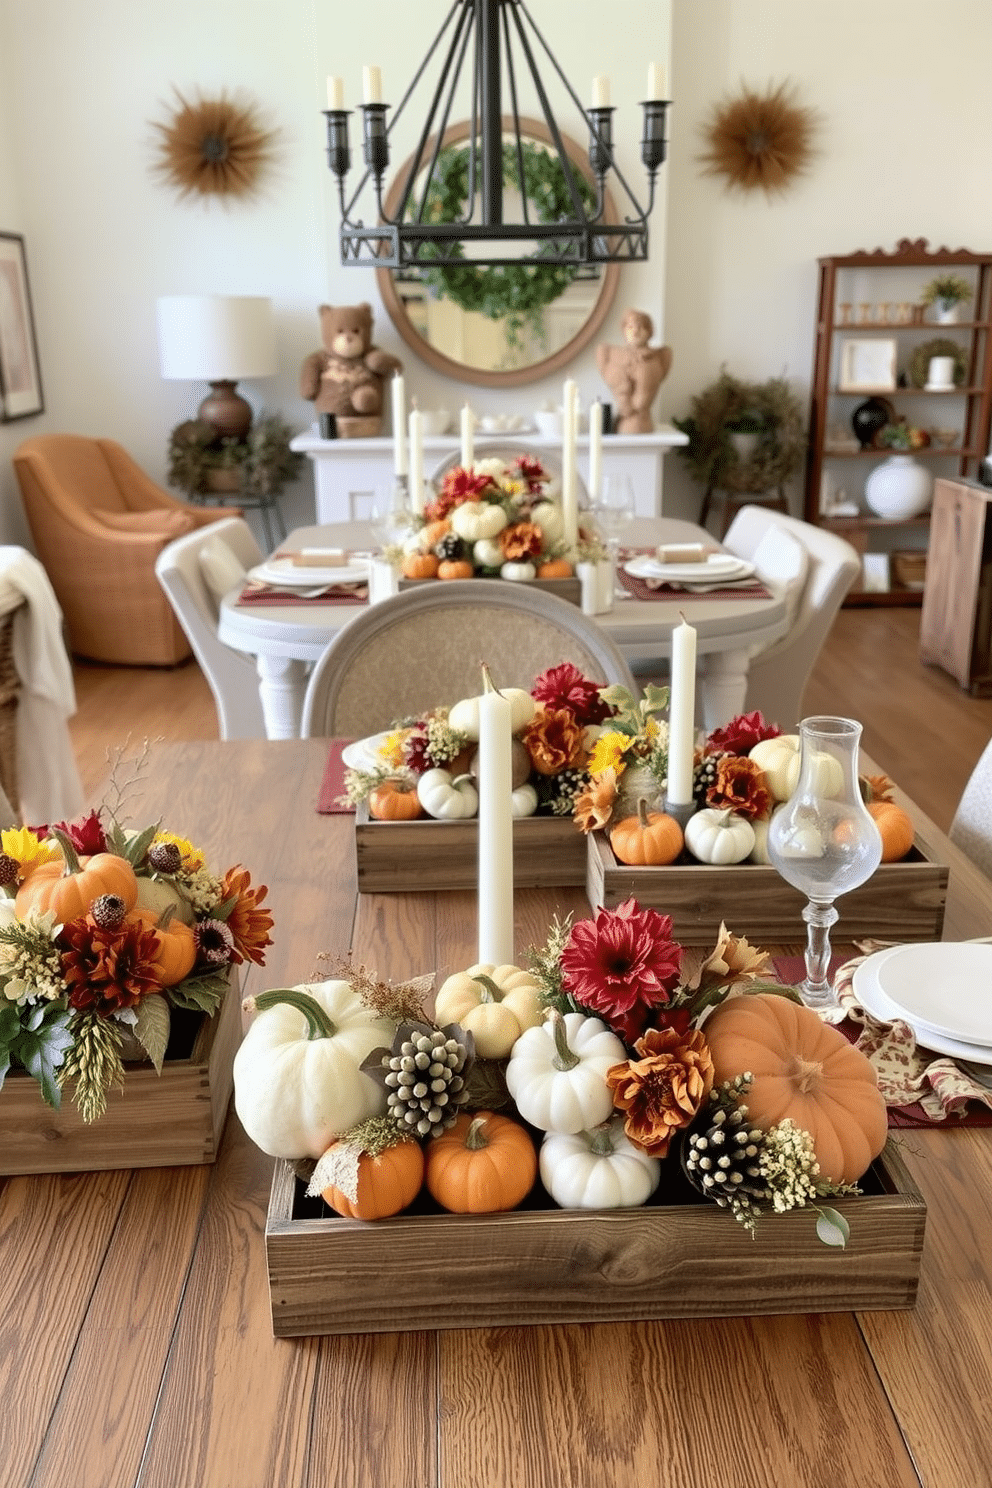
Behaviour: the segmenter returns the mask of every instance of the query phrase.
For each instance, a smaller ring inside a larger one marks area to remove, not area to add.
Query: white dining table
[[[744,710],[749,656],[783,636],[788,625],[785,597],[770,586],[770,597],[686,595],[674,590],[668,598],[642,601],[632,597],[615,600],[613,609],[595,617],[636,672],[649,673],[652,664],[670,658],[672,632],[683,616],[697,631],[697,664],[703,727],[710,732]],[[365,604],[324,604],[297,599],[288,590],[285,604],[240,603],[241,584],[225,596],[220,605],[218,635],[226,645],[255,657],[267,736],[275,740],[299,737],[303,703],[309,672],[336,633],[365,610]],[[308,547],[331,547],[353,552],[372,550],[374,543],[368,523],[358,522],[296,528],[278,550],[284,554]],[[632,547],[691,542],[714,543],[711,535],[693,523],[673,518],[635,518],[627,540]]]

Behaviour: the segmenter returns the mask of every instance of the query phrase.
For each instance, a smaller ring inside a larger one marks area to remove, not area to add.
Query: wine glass
[[[373,504],[369,514],[371,533],[378,552],[402,543],[410,530],[410,513],[405,486],[398,481],[376,487]]]
[[[618,567],[620,546],[622,537],[632,523],[634,515],[634,495],[630,476],[610,475],[603,480],[601,494],[594,504],[593,511],[599,528],[606,542],[615,575]],[[627,598],[629,593],[614,580],[614,598]]]
[[[863,803],[858,782],[858,747],[862,729],[859,723],[842,717],[816,716],[801,720],[798,780],[790,799],[772,816],[767,843],[769,860],[785,881],[806,895],[808,902],[802,913],[808,928],[805,955],[806,977],[798,989],[804,1003],[829,1023],[841,1022],[845,1012],[828,980],[830,953],[829,930],[839,917],[832,901],[869,880],[881,861],[882,845],[878,829]]]

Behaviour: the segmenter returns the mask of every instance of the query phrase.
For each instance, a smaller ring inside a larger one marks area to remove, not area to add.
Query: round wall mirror
[[[593,265],[559,274],[565,283],[549,304],[519,316],[500,314],[495,318],[469,306],[485,301],[485,269],[466,260],[464,268],[444,272],[417,267],[403,270],[377,269],[377,281],[384,304],[401,338],[430,366],[456,380],[489,387],[511,387],[533,382],[567,365],[598,331],[611,307],[619,280],[619,264]],[[542,160],[557,163],[557,152],[544,122],[522,117],[520,127],[526,153],[540,167]],[[469,138],[470,124],[466,121],[449,127],[442,139],[442,152],[447,152],[445,186],[455,200],[464,199],[457,174],[461,153],[450,149]],[[594,201],[594,183],[585,153],[568,135],[561,135],[567,153],[588,186]],[[412,161],[411,156],[396,175],[384,205],[391,216],[396,212]],[[616,220],[608,192],[604,209],[607,220]],[[504,119],[508,141],[512,139],[512,120]],[[424,156],[430,160],[433,143],[429,142]],[[516,189],[516,182],[508,181],[509,191]]]

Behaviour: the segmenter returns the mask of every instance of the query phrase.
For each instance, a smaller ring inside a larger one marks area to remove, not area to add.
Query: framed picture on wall
[[[894,339],[871,338],[846,340],[842,341],[838,385],[838,390],[842,392],[874,392],[896,390],[896,365],[897,343]]]
[[[0,232],[0,421],[8,421],[42,413],[44,406],[23,239],[20,235]]]

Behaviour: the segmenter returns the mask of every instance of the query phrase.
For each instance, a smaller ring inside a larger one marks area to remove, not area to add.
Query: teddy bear
[[[301,367],[300,386],[302,396],[312,402],[318,415],[333,415],[338,437],[372,437],[380,433],[384,380],[401,370],[402,364],[397,358],[372,345],[372,310],[368,302],[354,306],[320,305],[319,312],[323,349],[308,356]]]
[[[621,326],[625,344],[621,347],[601,344],[597,349],[597,363],[600,373],[616,400],[615,432],[620,434],[649,433],[653,427],[650,410],[652,402],[672,363],[672,353],[669,347],[653,348],[648,345],[653,331],[653,323],[646,313],[631,309],[626,312]]]

